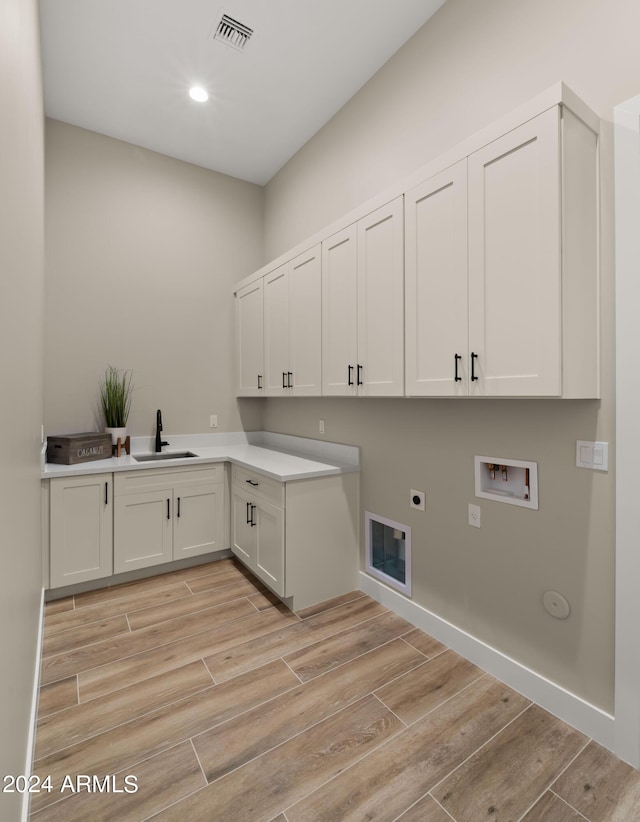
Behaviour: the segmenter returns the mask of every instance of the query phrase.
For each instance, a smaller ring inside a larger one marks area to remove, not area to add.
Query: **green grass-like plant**
[[[100,385],[100,401],[106,427],[113,428],[126,427],[131,405],[133,387],[131,370],[120,370],[109,365],[105,372],[104,380]]]

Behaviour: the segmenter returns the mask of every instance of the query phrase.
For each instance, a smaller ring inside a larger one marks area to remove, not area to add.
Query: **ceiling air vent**
[[[243,52],[254,30],[225,14],[224,13],[216,29],[212,39],[220,41],[230,47]]]

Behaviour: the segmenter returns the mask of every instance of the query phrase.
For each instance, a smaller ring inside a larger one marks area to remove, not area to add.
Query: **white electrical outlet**
[[[213,428],[217,428],[218,426],[218,419],[217,415],[211,415],[210,418],[210,427]]]
[[[322,419],[320,419],[319,422],[319,432],[320,434],[324,434],[325,432],[325,421]]]
[[[426,499],[426,495],[424,491],[420,491],[412,489],[410,491],[410,507],[418,510],[425,511]]]
[[[479,528],[481,527],[481,510],[479,505],[469,504],[468,509],[468,525]]]

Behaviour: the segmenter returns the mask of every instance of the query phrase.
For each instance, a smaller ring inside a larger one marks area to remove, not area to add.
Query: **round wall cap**
[[[568,600],[560,593],[556,591],[549,590],[544,593],[542,598],[542,602],[545,609],[552,617],[559,619],[565,619],[569,617],[571,610]]]

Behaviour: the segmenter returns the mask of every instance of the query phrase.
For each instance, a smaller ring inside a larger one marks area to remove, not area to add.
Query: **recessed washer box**
[[[475,496],[509,504],[538,510],[538,485],[537,462],[518,460],[511,458],[497,458],[485,456],[475,456]]]

